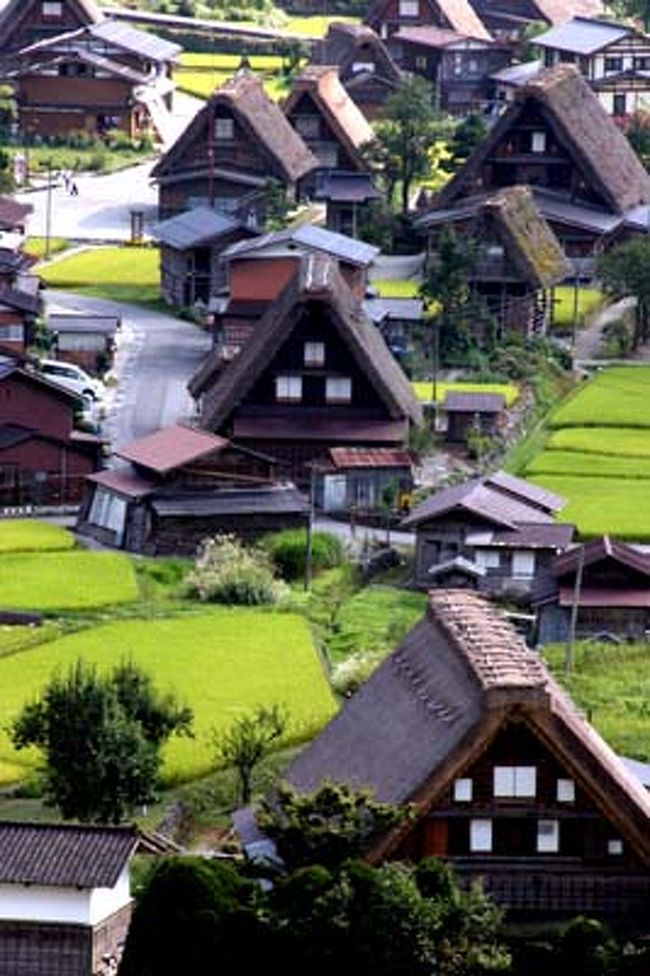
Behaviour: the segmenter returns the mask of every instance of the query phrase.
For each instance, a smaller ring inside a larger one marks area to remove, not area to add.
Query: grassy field
[[[64,528],[49,523],[27,520],[0,520],[0,553],[24,551],[46,551],[71,549],[75,543],[74,536]]]
[[[544,650],[545,657],[578,706],[583,709],[596,728],[616,752],[623,755],[646,761],[650,760],[650,658],[647,644],[625,645],[603,645],[584,643],[576,646],[574,672],[568,676],[563,673],[565,645],[548,646]]]
[[[89,249],[66,257],[40,270],[39,274],[48,286],[117,301],[158,306],[161,301],[159,283],[159,254],[157,248],[139,247],[108,247]]]
[[[46,239],[43,237],[30,237],[27,241],[25,249],[28,253],[42,260],[45,256],[46,248]],[[60,237],[50,237],[50,255],[52,256],[60,253],[68,249],[70,245],[70,241],[66,238]]]
[[[561,520],[576,524],[582,538],[591,538],[607,533],[619,538],[646,542],[650,541],[650,483],[644,479],[536,474],[530,476],[533,481],[568,499],[569,503],[560,514]]]
[[[167,619],[119,621],[85,630],[0,660],[0,714],[4,719],[0,739],[0,782],[8,782],[23,775],[36,764],[36,752],[15,753],[6,732],[6,723],[47,683],[54,669],[66,669],[80,657],[102,668],[109,668],[129,657],[153,675],[160,690],[171,688],[195,711],[195,739],[182,738],[169,743],[165,755],[165,778],[168,783],[188,780],[206,772],[213,766],[210,729],[227,727],[234,717],[260,704],[283,703],[290,712],[291,726],[286,737],[297,740],[307,737],[321,727],[335,712],[336,706],[321,664],[315,652],[308,624],[302,616],[240,609],[219,609],[212,612]]]
[[[650,541],[650,366],[629,367],[604,369],[577,390],[552,413],[539,437],[540,450],[527,460],[522,474],[568,498],[570,504],[561,512],[561,519],[575,522],[582,537],[589,538],[605,533],[624,539]]]
[[[600,372],[560,406],[550,417],[549,426],[556,429],[568,427],[611,427],[650,428],[650,366],[611,367]]]
[[[504,395],[508,407],[512,406],[519,396],[520,390],[515,384],[482,383],[467,381],[457,382],[438,382],[437,387],[438,401],[444,401],[447,391],[456,392],[495,393]],[[432,385],[431,381],[424,381],[411,383],[418,399],[425,402],[430,402],[432,394]]]
[[[65,610],[82,610],[128,602],[136,600],[139,594],[136,580],[131,561],[122,554],[76,551],[52,553],[15,553],[4,555],[0,563],[0,606],[7,609],[30,609],[42,611]]]
[[[568,331],[572,329],[573,325],[575,302],[575,292],[573,286],[559,286],[555,290],[554,328],[560,331]],[[604,295],[597,288],[581,287],[578,291],[578,307],[577,328],[584,327],[586,318],[604,303]]]
[[[343,660],[353,653],[392,651],[407,632],[422,617],[426,604],[425,594],[379,585],[372,585],[360,591],[344,604],[337,618],[336,631],[328,641],[328,651],[333,662]]]

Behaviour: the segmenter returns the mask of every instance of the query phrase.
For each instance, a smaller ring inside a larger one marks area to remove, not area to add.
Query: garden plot
[[[334,714],[337,707],[305,619],[289,613],[223,608],[211,612],[166,619],[118,621],[85,630],[0,659],[0,715],[4,716],[0,739],[0,783],[14,780],[36,766],[37,752],[13,750],[5,726],[47,683],[55,669],[64,672],[79,658],[106,670],[129,658],[153,676],[159,691],[174,690],[180,699],[195,711],[195,737],[172,739],[165,748],[164,776],[167,783],[190,780],[205,773],[214,766],[210,730],[227,727],[236,717],[260,705],[285,704],[291,718],[285,741],[300,741],[316,733]]]
[[[36,520],[14,520],[0,520],[0,553],[27,551],[41,552],[72,549],[75,544],[74,536],[65,529],[59,526]]]
[[[139,592],[131,560],[122,554],[70,551],[72,552],[16,553],[4,555],[0,561],[0,605],[5,609],[14,609],[50,612],[56,610],[84,610],[134,601],[138,598]]]

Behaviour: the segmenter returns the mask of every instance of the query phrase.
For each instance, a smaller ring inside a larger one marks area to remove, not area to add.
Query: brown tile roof
[[[81,888],[112,887],[138,846],[138,834],[134,828],[60,825],[49,824],[0,822],[0,884],[32,885]]]
[[[160,474],[164,474],[209,454],[221,450],[229,444],[227,440],[216,435],[181,425],[175,425],[157,431],[152,434],[132,442],[116,451],[119,457]]]
[[[650,177],[627,140],[574,65],[564,64],[542,72],[517,90],[513,103],[504,113],[454,177],[439,194],[439,203],[446,205],[462,196],[467,182],[517,121],[529,102],[541,108],[564,146],[611,209],[618,214],[650,200]]]
[[[141,477],[129,469],[122,468],[102,471],[87,476],[86,480],[105,488],[130,498],[139,498],[147,496],[155,490],[157,483],[153,480]]]
[[[539,656],[528,649],[502,613],[482,597],[466,590],[440,590],[430,593],[428,612],[331,722],[296,758],[287,771],[287,780],[302,793],[316,789],[325,779],[372,790],[379,799],[391,803],[414,802],[422,811],[431,809],[452,780],[473,762],[512,713],[528,723],[634,847],[647,864],[650,860],[650,796],[573,705],[551,676]]]
[[[340,448],[330,448],[329,453],[335,468],[341,469],[358,468],[382,468],[411,467],[413,462],[411,456],[408,451],[385,448],[368,449],[364,448]]]
[[[274,304],[269,307],[252,336],[240,353],[220,374],[213,385],[204,392],[202,403],[202,426],[217,430],[240,402],[275,354],[290,335],[305,304],[315,310],[316,304],[338,331],[369,380],[375,387],[388,408],[393,421],[408,419],[418,426],[422,421],[422,410],[403,371],[388,349],[379,330],[370,323],[363,313],[361,306],[340,273],[337,262],[318,254],[311,254],[304,257],[297,273]]]
[[[169,150],[158,162],[152,170],[152,177],[156,179],[175,172],[175,164],[188,145],[201,136],[208,126],[214,110],[220,105],[226,105],[242,125],[264,150],[273,162],[274,170],[290,182],[294,183],[319,166],[318,161],[288,121],[280,108],[265,92],[261,78],[244,68],[218,88]]]
[[[506,402],[504,394],[486,393],[458,392],[447,390],[444,402],[444,410],[448,413],[462,412],[479,413],[501,413],[505,410]]]
[[[338,66],[308,65],[296,79],[284,106],[284,113],[290,120],[294,109],[304,95],[308,95],[325,120],[337,136],[348,153],[361,164],[359,148],[374,138],[374,131],[366,118],[340,82]]]

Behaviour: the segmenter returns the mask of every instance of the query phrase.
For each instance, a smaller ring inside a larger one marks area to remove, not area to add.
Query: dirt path
[[[601,358],[601,334],[604,327],[608,324],[622,317],[624,313],[634,305],[635,299],[631,298],[626,298],[606,306],[595,313],[586,327],[578,331],[576,338],[574,361],[578,365],[588,362],[592,362]]]

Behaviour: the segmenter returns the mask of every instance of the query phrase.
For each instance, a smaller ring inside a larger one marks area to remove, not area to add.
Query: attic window
[[[374,62],[370,61],[355,61],[352,65],[352,71],[354,74],[363,72],[372,73],[375,71],[375,66]]]
[[[41,7],[41,13],[43,18],[58,19],[62,18],[63,14],[63,3],[58,0],[43,0]]]
[[[539,820],[537,827],[537,853],[558,853],[559,849],[559,822],[556,820]]]
[[[536,797],[536,766],[495,766],[493,772],[494,797],[527,798]]]
[[[329,403],[350,403],[352,395],[352,382],[350,377],[327,377],[326,382],[326,401]]]
[[[546,133],[543,131],[535,131],[532,133],[531,144],[531,151],[534,153],[544,153],[546,150]]]
[[[456,802],[471,802],[473,795],[473,782],[471,778],[459,778],[454,781],[453,797]]]
[[[215,118],[214,123],[214,136],[216,140],[223,141],[231,141],[234,137],[234,121],[230,118]]]
[[[470,822],[470,850],[473,852],[492,852],[492,820],[488,819],[472,819]]]
[[[420,12],[419,4],[419,0],[399,0],[399,17],[418,17]]]
[[[557,780],[556,795],[558,802],[571,803],[575,802],[575,783],[572,779],[566,778],[560,778]]]
[[[276,400],[286,402],[299,402],[302,398],[302,379],[300,376],[278,375],[275,382],[276,392]]]
[[[623,843],[621,839],[617,838],[610,838],[607,843],[607,851],[608,855],[619,856],[623,854]]]
[[[304,365],[314,367],[323,366],[325,361],[325,346],[323,342],[305,342],[304,347]]]

